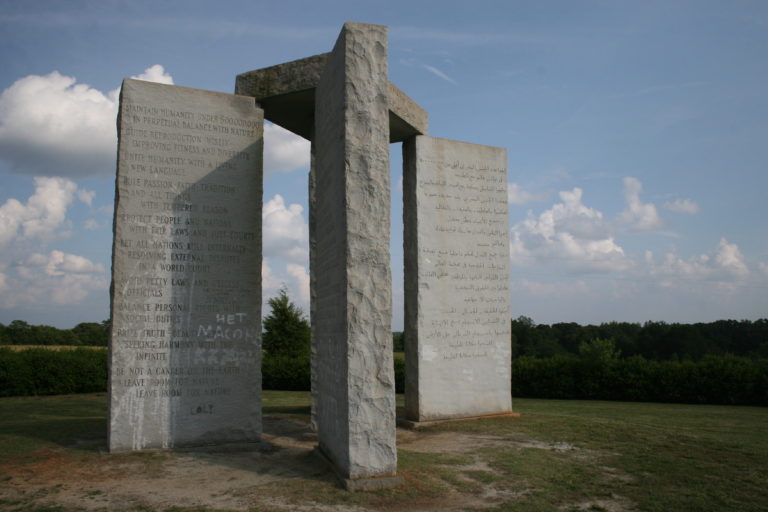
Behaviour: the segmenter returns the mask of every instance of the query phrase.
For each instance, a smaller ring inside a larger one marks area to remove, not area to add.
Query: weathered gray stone
[[[126,79],[122,87],[118,125],[119,136],[113,253],[110,360],[110,450],[132,450],[202,444],[258,441],[261,432],[260,361],[262,152],[263,115],[252,98]]]
[[[316,242],[317,231],[316,218],[316,180],[315,157],[315,144],[311,142],[310,163],[310,169],[308,177],[308,207],[309,255],[310,295],[310,353],[310,397],[311,401],[310,424],[312,431],[316,433],[318,428],[316,415],[317,407],[317,331],[316,326],[317,288],[315,267],[317,263]]]
[[[418,422],[443,419],[511,413],[511,358],[508,274],[509,248],[507,206],[507,169],[505,149],[424,136],[419,136],[404,143],[404,219],[406,384],[406,418]]]
[[[346,23],[328,60],[316,88],[314,154],[314,186],[315,260],[312,266],[317,297],[314,313],[316,364],[316,416],[320,449],[346,480],[395,475],[396,468],[394,376],[391,331],[391,278],[389,264],[390,173],[386,28],[382,26]]]
[[[298,60],[244,73],[237,75],[235,93],[253,96],[265,112],[266,119],[309,140],[314,128],[315,102],[315,91],[329,54],[325,53]],[[428,133],[428,115],[423,109],[392,83],[388,81],[389,121],[390,142],[400,142],[414,135]]]

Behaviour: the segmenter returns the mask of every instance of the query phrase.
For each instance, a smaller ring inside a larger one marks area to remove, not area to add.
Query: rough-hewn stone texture
[[[346,480],[392,475],[396,472],[395,403],[391,327],[391,276],[389,266],[390,195],[388,93],[386,28],[382,26],[346,23],[328,60],[316,88],[315,146],[315,261],[312,267],[317,296],[315,309],[317,393],[316,400],[319,448]]]
[[[252,98],[127,79],[123,82],[118,123],[119,135],[112,273],[112,326],[110,348],[110,450],[133,450],[203,444],[258,441],[261,432],[260,365],[262,157],[263,114]]]
[[[317,420],[316,416],[317,406],[317,331],[316,326],[317,288],[315,267],[317,263],[316,246],[317,227],[316,222],[316,181],[315,158],[315,144],[311,143],[310,168],[308,179],[308,215],[309,249],[310,301],[310,322],[311,326],[310,355],[310,377],[311,385],[310,396],[311,402],[310,425],[313,432],[317,432]]]
[[[508,274],[509,252],[507,209],[507,169],[505,149],[418,135],[404,144],[404,215],[406,386],[406,418],[415,422],[511,413],[511,358]]]
[[[265,112],[265,118],[307,139],[311,139],[314,127],[315,101],[315,91],[326,62],[330,54],[325,53],[237,75],[235,93],[253,96]],[[402,91],[388,81],[389,137],[391,142],[400,142],[414,135],[428,133],[428,117],[426,112]]]

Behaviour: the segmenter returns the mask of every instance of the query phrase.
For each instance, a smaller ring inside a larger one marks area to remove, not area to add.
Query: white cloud
[[[699,213],[700,209],[698,204],[688,199],[677,199],[672,202],[666,202],[664,205],[665,208],[671,211],[678,213],[683,213],[687,214],[694,215]]]
[[[525,291],[536,297],[561,297],[567,295],[581,294],[589,292],[589,287],[586,282],[582,280],[578,280],[574,282],[567,282],[547,283],[522,279],[521,281],[513,283],[513,288]]]
[[[670,287],[681,281],[713,281],[723,285],[730,286],[742,283],[749,274],[749,270],[744,260],[744,256],[736,244],[730,244],[725,238],[721,238],[717,248],[711,254],[703,254],[686,259],[681,258],[674,252],[667,252],[660,263],[656,263],[654,255],[651,251],[646,251],[645,258],[649,275],[658,279],[658,284],[665,287]]]
[[[572,271],[591,271],[608,272],[625,270],[632,266],[632,262],[615,242],[601,212],[586,206],[582,203],[582,190],[577,187],[570,191],[562,191],[559,195],[562,201],[535,217],[529,211],[528,218],[512,227],[510,245],[512,264],[529,266],[556,263]]]
[[[70,180],[63,178],[57,178],[35,177],[35,191],[25,205],[13,198],[7,200],[0,208],[0,248],[18,237],[30,239],[35,238],[46,240],[52,239],[55,235],[56,230],[65,224],[67,209],[77,192],[77,185]]]
[[[745,278],[750,273],[744,261],[744,257],[736,244],[729,244],[725,238],[721,238],[715,257],[715,261],[720,268],[728,274],[737,278]]]
[[[173,79],[170,74],[166,73],[163,66],[159,64],[156,64],[146,69],[143,73],[130,77],[135,79],[153,82],[170,85],[173,85]]]
[[[105,292],[109,284],[105,269],[102,265],[94,263],[84,257],[55,250],[48,254],[32,253],[21,261],[12,265],[10,269],[15,274],[6,274],[0,281],[0,290],[5,289],[21,290],[20,293],[5,293],[0,296],[0,307],[8,308],[20,306],[70,305],[80,303],[93,292]]]
[[[77,192],[77,196],[80,201],[90,206],[92,205],[92,201],[96,194],[95,191],[83,189],[79,189]]]
[[[101,213],[110,217],[112,217],[114,212],[114,204],[112,203],[110,204],[104,205],[95,209],[96,212]]]
[[[278,194],[263,205],[263,240],[265,257],[273,257],[298,263],[306,263],[308,256],[308,227],[302,215],[303,209],[301,205],[295,204],[286,205],[283,197]]]
[[[426,64],[422,67],[436,76],[446,81],[455,85],[458,83],[452,78],[439,69],[433,66],[427,65]]]
[[[262,295],[265,303],[268,298],[276,296],[283,283],[279,278],[275,276],[269,265],[267,259],[262,259]]]
[[[522,205],[533,202],[543,201],[546,197],[542,194],[535,194],[522,190],[518,184],[514,183],[510,183],[508,186],[508,204]]]
[[[295,279],[298,289],[298,296],[301,302],[305,304],[308,304],[310,300],[310,276],[305,266],[290,263],[286,265],[286,272]]]
[[[624,177],[624,191],[627,207],[620,215],[619,220],[629,224],[634,230],[650,230],[660,228],[663,224],[653,203],[643,203],[640,199],[639,195],[642,190],[642,185],[639,180],[633,177]]]
[[[83,224],[83,228],[87,230],[95,230],[100,229],[102,225],[97,221],[94,219],[86,219]]]
[[[85,258],[77,255],[65,253],[57,250],[52,250],[48,256],[42,254],[36,253],[31,254],[26,260],[27,264],[44,268],[46,274],[50,276],[61,276],[70,273],[78,274],[89,273],[103,273],[105,269],[101,264],[96,264]]]
[[[759,262],[758,267],[762,273],[763,272],[767,277],[768,275],[768,261],[764,262]]]
[[[303,168],[308,169],[310,164],[310,142],[277,125],[270,123],[264,123],[264,169],[266,174],[277,172],[291,172]]]
[[[116,120],[119,89],[104,93],[85,84],[77,83],[76,78],[63,75],[56,71],[44,76],[30,75],[20,79],[0,93],[0,159],[7,161],[13,170],[24,174],[50,176],[81,176],[100,173],[113,172],[116,153]],[[166,74],[161,65],[153,65],[136,78],[172,84],[172,78]]]

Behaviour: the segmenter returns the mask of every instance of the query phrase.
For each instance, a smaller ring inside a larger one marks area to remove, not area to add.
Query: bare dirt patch
[[[518,500],[534,490],[529,488],[511,485],[508,478],[483,459],[483,449],[545,449],[557,452],[575,452],[577,447],[544,443],[534,440],[519,441],[496,435],[473,432],[398,430],[398,447],[416,462],[399,472],[407,481],[401,488],[356,496],[339,490],[331,472],[312,452],[316,444],[307,424],[299,420],[266,416],[262,443],[170,451],[153,451],[111,454],[105,452],[105,439],[84,435],[67,445],[43,449],[21,459],[0,461],[0,508],[14,511],[59,506],[66,510],[164,511],[171,508],[238,511],[242,510],[319,512],[410,511],[447,511],[482,510]],[[612,503],[589,503],[609,510],[627,510],[619,500]]]

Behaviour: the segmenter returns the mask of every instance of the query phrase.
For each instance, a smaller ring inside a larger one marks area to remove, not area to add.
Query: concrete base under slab
[[[340,486],[344,489],[351,492],[360,491],[370,491],[390,488],[405,483],[404,477],[392,476],[387,476],[353,479],[346,478],[339,474],[336,467],[322,451],[318,445],[312,450],[315,455],[325,462],[328,467],[332,470],[338,481]]]
[[[400,418],[397,419],[397,425],[402,428],[410,429],[414,430],[440,424],[451,422],[466,421],[486,419],[511,418],[518,418],[522,415],[518,413],[503,413],[501,414],[497,414],[478,416],[454,418],[443,419],[424,421],[417,421]]]

